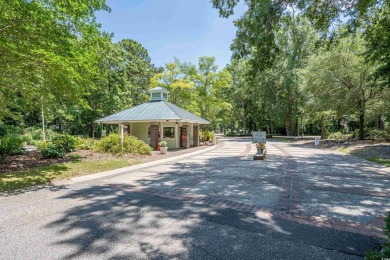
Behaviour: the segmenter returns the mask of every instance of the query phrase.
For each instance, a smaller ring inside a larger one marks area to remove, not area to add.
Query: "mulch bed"
[[[46,159],[42,158],[40,151],[30,151],[23,155],[18,155],[8,156],[4,161],[0,161],[0,173],[8,172],[13,171],[17,171],[29,169],[43,166],[47,166],[57,164],[59,164],[70,161],[70,158],[67,157],[55,159]]]
[[[0,174],[13,171],[20,171],[37,168],[38,167],[54,165],[74,161],[94,161],[117,158],[127,159],[130,163],[136,161],[142,163],[164,159],[196,151],[205,149],[211,146],[202,146],[189,149],[177,149],[169,150],[167,154],[161,154],[157,151],[152,151],[152,155],[126,154],[122,156],[118,157],[108,154],[100,153],[90,150],[80,150],[67,154],[64,158],[52,159],[43,158],[38,150],[29,151],[24,155],[20,155],[8,156],[4,161],[0,161]]]

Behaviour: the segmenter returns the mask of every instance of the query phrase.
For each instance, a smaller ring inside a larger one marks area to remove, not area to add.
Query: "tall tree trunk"
[[[362,99],[359,104],[360,105],[359,108],[359,140],[363,140],[364,138],[364,130],[365,112],[365,101],[366,100]]]
[[[293,123],[293,100],[290,88],[288,90],[288,102],[287,117],[287,121],[286,130],[287,136],[291,136],[292,135]]]
[[[365,114],[364,110],[362,110],[360,111],[359,120],[359,140],[363,140],[364,138],[364,124]]]
[[[322,115],[320,124],[321,132],[321,139],[325,139],[326,137],[325,128],[325,124],[324,115],[323,117]]]

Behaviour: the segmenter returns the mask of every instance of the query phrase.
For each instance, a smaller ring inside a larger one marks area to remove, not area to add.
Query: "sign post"
[[[264,131],[253,131],[252,134],[252,143],[264,143],[265,145],[266,141],[266,132]]]
[[[264,160],[266,155],[266,132],[264,131],[253,131],[252,134],[252,143],[256,143],[256,146],[257,152],[254,156],[253,159],[256,160]]]

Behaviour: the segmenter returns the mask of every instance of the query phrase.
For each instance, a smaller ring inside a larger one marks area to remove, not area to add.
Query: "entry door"
[[[148,136],[150,139],[150,146],[154,148],[155,149],[157,149],[158,144],[159,140],[159,129],[158,125],[150,125],[148,129]]]

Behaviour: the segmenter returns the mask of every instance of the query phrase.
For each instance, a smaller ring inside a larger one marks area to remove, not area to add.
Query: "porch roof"
[[[167,101],[162,100],[160,101],[150,101],[106,117],[100,119],[95,121],[96,123],[111,124],[117,124],[122,122],[141,121],[163,121],[170,120],[184,122],[203,124],[209,124],[210,122],[187,111]]]

